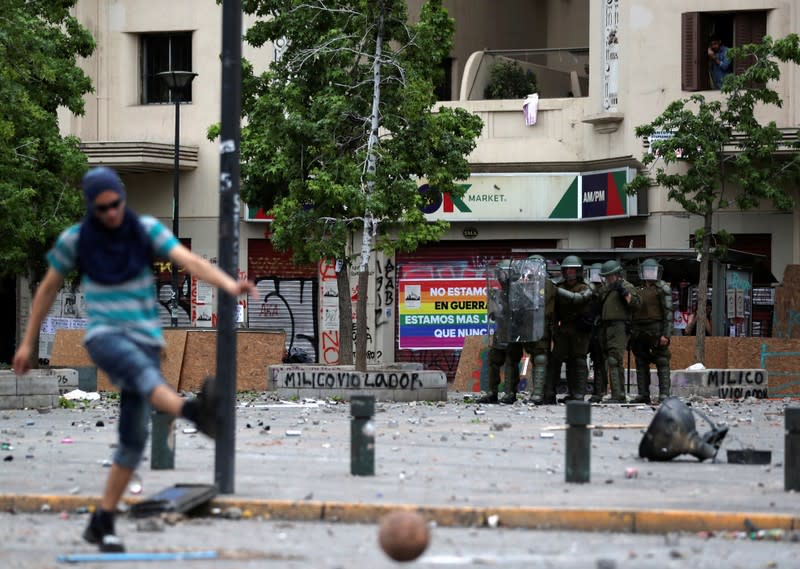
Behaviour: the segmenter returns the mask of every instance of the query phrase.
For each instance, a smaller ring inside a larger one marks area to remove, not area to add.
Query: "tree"
[[[439,0],[431,0],[423,6],[418,23],[409,25],[406,0],[245,0],[244,11],[263,17],[246,33],[245,41],[256,47],[285,40],[285,51],[266,73],[255,75],[248,64],[244,68],[242,154],[243,199],[271,210],[274,216],[271,239],[278,250],[292,249],[295,262],[314,262],[328,257],[343,261],[339,291],[348,291],[347,266],[358,258],[359,272],[356,343],[356,368],[366,370],[366,300],[369,256],[377,247],[387,250],[413,250],[420,243],[439,238],[448,224],[427,222],[421,210],[425,198],[418,191],[418,179],[425,178],[431,186],[459,197],[466,190],[454,182],[469,176],[468,156],[483,125],[479,118],[462,109],[441,108],[433,112],[435,83],[442,77],[441,64],[450,51],[454,26]],[[340,312],[341,346],[351,334],[350,308]]]
[[[787,190],[787,183],[798,176],[798,131],[789,132],[789,141],[773,121],[763,125],[756,116],[760,108],[783,105],[780,96],[768,83],[780,79],[779,61],[800,62],[797,35],[793,34],[775,42],[768,36],[759,44],[747,45],[729,52],[733,59],[746,59],[752,64],[744,73],[726,76],[719,99],[709,100],[699,94],[672,102],[663,113],[650,123],[636,128],[637,137],[650,137],[656,133],[668,133],[668,137],[653,141],[643,160],[644,165],[655,169],[654,183],[668,190],[668,198],[679,203],[690,214],[701,216],[704,224],[695,233],[695,245],[701,258],[697,316],[696,361],[704,360],[706,311],[709,261],[712,254],[723,255],[732,238],[721,228],[717,228],[718,244],[712,251],[713,214],[733,206],[746,210],[757,207],[763,199],[772,202],[778,210],[787,211],[793,208],[795,202]],[[647,189],[651,184],[651,177],[639,174],[627,188],[633,193]]]
[[[77,1],[51,0],[0,0],[0,273],[4,276],[25,276],[32,293],[46,270],[45,253],[56,237],[66,226],[80,218],[83,208],[78,183],[86,168],[86,157],[80,150],[77,138],[60,136],[57,111],[62,106],[77,115],[84,111],[83,95],[92,91],[91,81],[77,65],[77,58],[91,55],[95,44],[90,34],[69,12]]]

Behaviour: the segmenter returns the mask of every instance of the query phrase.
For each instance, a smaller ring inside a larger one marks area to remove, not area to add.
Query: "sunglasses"
[[[104,213],[113,209],[117,209],[121,205],[123,200],[119,198],[111,202],[104,204],[98,204],[94,205],[95,211],[99,213]]]

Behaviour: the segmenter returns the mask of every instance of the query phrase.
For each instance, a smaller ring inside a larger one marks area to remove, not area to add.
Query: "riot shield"
[[[495,265],[487,265],[487,325],[491,346],[505,347],[510,340],[510,332],[511,316],[509,303],[508,288],[511,277],[511,263],[507,261],[502,261]]]
[[[545,312],[546,305],[545,298],[545,288],[548,277],[546,264],[543,260],[531,258],[512,262],[512,278],[509,284],[509,307],[511,315],[511,324],[509,332],[511,342],[536,342],[545,336],[545,327],[546,323]]]

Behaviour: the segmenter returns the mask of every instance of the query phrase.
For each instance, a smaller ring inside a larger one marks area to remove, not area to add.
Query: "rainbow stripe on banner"
[[[400,297],[399,314],[399,329],[398,340],[400,349],[463,349],[464,337],[487,334],[486,279],[400,279],[398,284]]]

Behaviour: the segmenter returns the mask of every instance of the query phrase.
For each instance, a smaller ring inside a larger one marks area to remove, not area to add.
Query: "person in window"
[[[724,79],[732,70],[732,64],[728,54],[728,47],[724,45],[718,37],[712,37],[707,51],[709,60],[711,80],[715,89],[720,89]]]
[[[687,325],[684,331],[684,336],[695,336],[697,328],[697,312],[696,310],[690,314],[687,323]],[[711,305],[706,305],[706,321],[705,336],[712,336]]]

